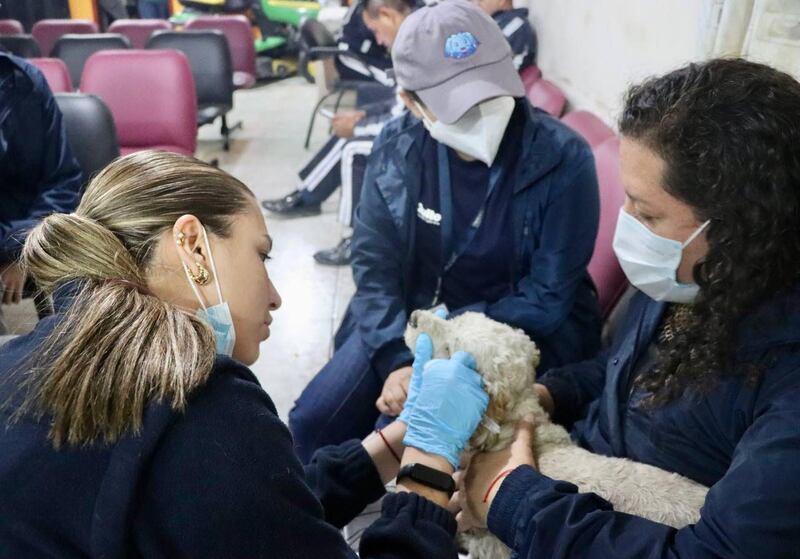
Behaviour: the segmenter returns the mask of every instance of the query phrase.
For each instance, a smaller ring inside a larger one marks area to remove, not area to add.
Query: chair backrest
[[[563,114],[566,103],[566,98],[561,89],[551,82],[545,79],[538,79],[527,91],[527,96],[532,105],[541,109],[558,119]]]
[[[0,19],[0,34],[23,34],[25,31],[22,25],[18,20],[12,19]]]
[[[301,40],[306,48],[323,47],[327,47],[336,46],[336,41],[333,35],[323,23],[316,19],[308,18],[301,23],[300,30],[300,34]]]
[[[53,93],[64,93],[71,92],[73,88],[71,79],[67,68],[65,64],[62,60],[55,58],[34,58],[29,60],[34,65],[41,70],[50,88]]]
[[[37,42],[32,35],[24,34],[16,35],[0,35],[0,46],[4,47],[11,54],[24,58],[33,58],[41,56],[41,50]]]
[[[593,148],[614,135],[614,131],[595,115],[590,112],[581,110],[568,113],[561,120],[585,139],[591,148]]]
[[[128,38],[132,47],[138,49],[144,49],[146,45],[147,41],[154,32],[162,30],[169,30],[172,28],[169,22],[165,20],[153,19],[120,19],[114,21],[108,29],[108,32],[121,34]]]
[[[219,30],[226,36],[230,50],[232,63],[234,71],[245,72],[256,75],[256,51],[250,23],[244,15],[226,15],[224,16],[200,16],[189,21],[185,26],[185,30]]]
[[[43,56],[50,56],[51,51],[59,37],[66,34],[79,34],[98,33],[99,29],[96,23],[89,20],[67,19],[45,19],[37,22],[33,25],[32,34],[38,42]]]
[[[523,83],[525,91],[529,91],[533,84],[537,81],[542,78],[542,73],[538,66],[534,65],[529,65],[520,72],[520,77]]]
[[[183,52],[189,60],[194,80],[199,108],[214,105],[233,106],[232,64],[227,40],[221,31],[205,31],[186,31],[182,32],[168,31],[157,32],[150,38],[147,45],[147,49],[173,49]]]
[[[599,228],[593,256],[588,266],[588,270],[598,290],[600,304],[603,316],[607,316],[628,285],[624,273],[620,267],[613,249],[613,240],[620,208],[624,205],[625,195],[619,169],[619,138],[612,136],[593,149],[599,185],[600,201],[600,215]]]
[[[152,148],[193,155],[197,144],[197,108],[194,83],[189,62],[183,53],[172,50],[167,51],[153,50],[125,50],[119,51],[102,51],[91,56],[85,66],[80,86],[81,92],[94,94],[101,98],[113,115],[121,152],[125,154],[138,150]]]
[[[78,93],[60,93],[55,95],[57,103],[62,113],[68,141],[72,152],[82,169],[87,182],[99,171],[120,155],[115,126],[112,114],[100,98],[94,95]]]
[[[130,48],[130,44],[127,38],[119,34],[106,33],[108,34],[67,34],[60,37],[56,42],[52,51],[52,56],[63,60],[67,66],[73,83],[79,84],[85,63],[92,54],[104,50],[116,50]]]

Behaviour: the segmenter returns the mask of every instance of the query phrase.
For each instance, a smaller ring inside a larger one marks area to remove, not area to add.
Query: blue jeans
[[[169,16],[168,0],[152,2],[154,1],[142,0],[138,0],[137,7],[140,18],[145,19],[167,19]]]
[[[384,380],[371,366],[365,345],[357,332],[352,332],[336,351],[331,359],[312,380],[304,390],[289,413],[289,427],[294,439],[296,452],[302,463],[307,464],[316,450],[324,446],[337,444],[355,438],[362,439],[376,427],[382,427],[393,420],[381,414],[374,405],[381,392]]]

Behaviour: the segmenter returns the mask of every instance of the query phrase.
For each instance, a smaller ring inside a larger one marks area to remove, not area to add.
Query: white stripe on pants
[[[351,226],[351,221],[353,206],[357,202],[353,200],[352,167],[355,156],[360,155],[366,156],[370,154],[373,143],[373,139],[355,139],[346,143],[342,150],[341,173],[341,180],[342,188],[339,209],[339,214],[338,218],[341,223],[346,226]]]

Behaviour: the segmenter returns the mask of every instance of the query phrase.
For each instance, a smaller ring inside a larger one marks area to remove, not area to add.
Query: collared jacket
[[[520,98],[515,113],[523,120],[519,156],[504,177],[505,183],[497,187],[512,189],[513,261],[509,262],[511,294],[498,300],[478,302],[466,310],[483,312],[493,319],[524,329],[559,364],[577,362],[598,352],[600,322],[596,294],[586,269],[593,251],[599,216],[598,189],[593,157],[586,142],[564,125]],[[376,140],[368,162],[353,237],[353,272],[357,289],[337,338],[337,346],[356,328],[363,339],[375,370],[384,377],[413,358],[402,342],[408,314],[420,306],[420,286],[414,285],[412,268],[414,251],[425,249],[415,244],[416,211],[423,175],[420,149],[421,139],[428,134],[421,121],[408,113],[388,123]]]
[[[681,474],[710,487],[698,523],[681,529],[613,511],[611,504],[593,494],[582,494],[570,483],[551,479],[523,466],[508,477],[490,510],[489,527],[523,558],[578,556],[587,559],[660,557],[679,558],[796,558],[800,549],[800,288],[769,303],[740,323],[735,364],[753,364],[764,370],[758,380],[751,384],[743,376],[724,376],[708,393],[692,393],[652,411],[643,410],[639,405],[644,395],[632,380],[655,342],[666,307],[639,292],[634,297],[610,348],[589,362],[550,371],[540,379],[554,397],[557,421],[574,422],[573,437],[582,446],[597,453],[628,458]]]
[[[70,213],[78,206],[83,181],[82,172],[69,147],[59,108],[41,72],[31,64],[19,58],[0,53],[0,264],[11,261],[18,256],[27,232],[42,218],[54,212]]]

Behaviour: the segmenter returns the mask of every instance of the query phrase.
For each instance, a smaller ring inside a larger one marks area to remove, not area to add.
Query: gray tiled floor
[[[283,299],[283,307],[276,313],[271,339],[264,343],[260,358],[252,368],[275,402],[281,417],[285,419],[294,399],[329,356],[331,335],[354,289],[349,268],[329,268],[317,265],[312,258],[313,251],[335,245],[341,238],[342,228],[336,220],[338,193],[323,206],[323,216],[281,221],[266,215],[268,228],[275,241],[273,259],[268,265],[269,271]],[[244,129],[234,132],[230,153],[222,152],[218,127],[206,126],[201,129],[198,157],[207,161],[219,157],[220,166],[250,186],[259,199],[277,197],[296,187],[298,169],[326,138],[328,122],[320,118],[310,152],[302,147],[309,114],[317,98],[317,88],[298,77],[236,93],[234,110],[231,114],[231,122],[244,121]],[[32,304],[5,310],[10,325],[20,330],[28,329],[35,320]]]

